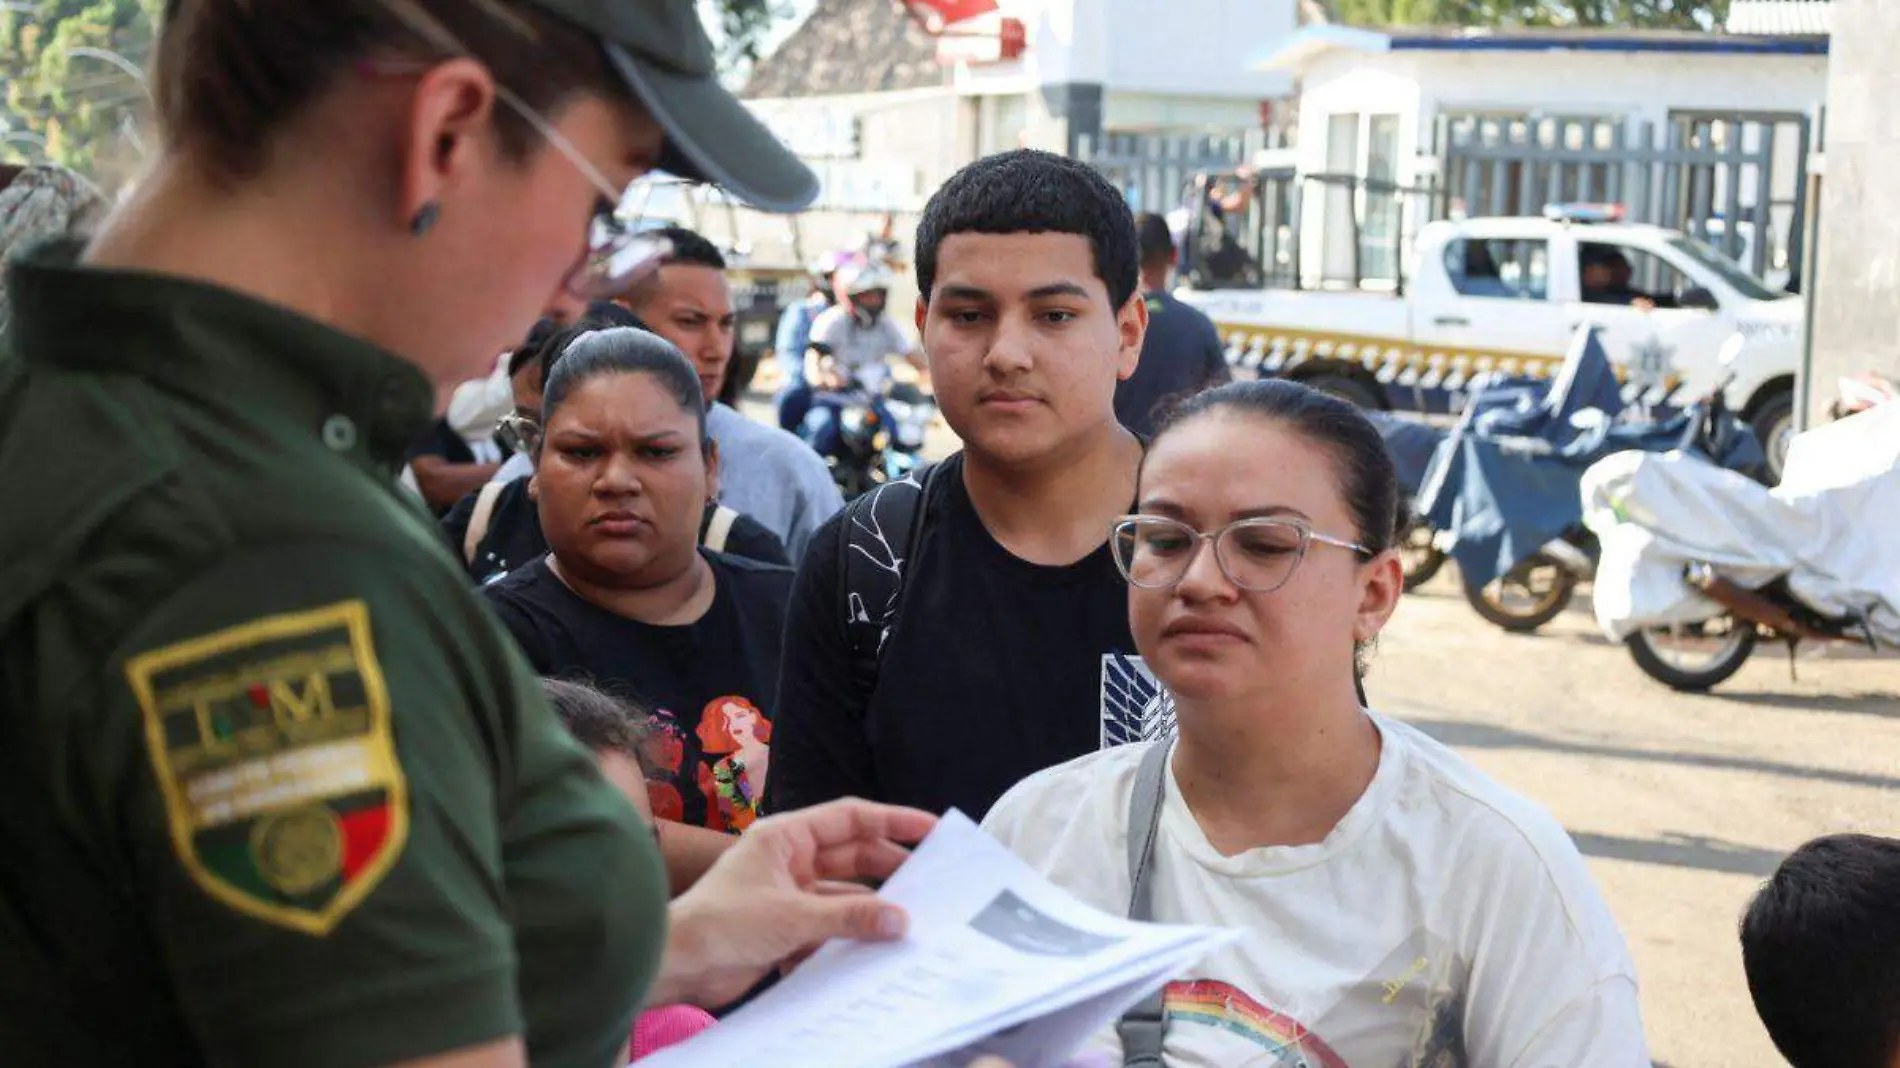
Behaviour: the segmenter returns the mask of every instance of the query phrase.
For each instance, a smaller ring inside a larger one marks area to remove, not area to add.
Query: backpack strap
[[[1170,738],[1151,742],[1141,758],[1130,795],[1127,841],[1127,854],[1131,885],[1128,918],[1144,922],[1152,920],[1152,886],[1153,856],[1165,792],[1165,783],[1172,746]],[[1122,1046],[1124,1068],[1163,1068],[1162,1053],[1166,1024],[1163,991],[1158,989],[1122,1016],[1116,1026]]]
[[[713,510],[707,529],[701,540],[701,545],[708,550],[716,552],[724,552],[734,525],[740,516],[738,512],[724,505],[717,505]]]
[[[479,489],[463,541],[463,550],[465,562],[472,565],[476,559],[478,549],[489,528],[495,508],[501,493],[507,484],[491,480]]]
[[[898,617],[905,573],[913,564],[922,545],[928,501],[945,463],[922,465],[904,480],[884,484],[854,499],[846,506],[844,531],[840,541],[843,606],[851,657],[851,676],[860,709],[867,707],[877,682],[881,651]]]

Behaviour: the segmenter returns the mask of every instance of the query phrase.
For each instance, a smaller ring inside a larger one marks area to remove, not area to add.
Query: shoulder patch
[[[383,878],[405,847],[409,819],[406,783],[395,753],[386,685],[375,656],[367,605],[349,601],[305,612],[269,617],[138,655],[127,663],[127,677],[142,711],[148,751],[164,801],[175,852],[192,879],[209,895],[239,912],[314,936],[327,935]]]

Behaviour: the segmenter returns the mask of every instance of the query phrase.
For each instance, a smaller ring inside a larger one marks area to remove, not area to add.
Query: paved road
[[[1900,660],[1851,655],[1802,660],[1794,682],[1783,650],[1763,647],[1742,671],[1710,696],[1680,695],[1652,682],[1596,630],[1586,595],[1537,636],[1512,636],[1482,621],[1464,602],[1451,568],[1406,600],[1381,642],[1368,683],[1369,699],[1458,749],[1489,774],[1547,806],[1574,836],[1629,940],[1643,986],[1643,1004],[1654,1058],[1670,1068],[1767,1068],[1782,1065],[1751,1009],[1740,962],[1736,923],[1750,895],[1788,850],[1819,834],[1849,830],[1900,836]],[[956,445],[941,425],[932,431],[929,453],[940,457]],[[768,419],[769,406],[754,400],[747,413]]]
[[[1485,623],[1466,605],[1448,573],[1407,599],[1381,642],[1368,683],[1369,699],[1452,745],[1497,779],[1547,805],[1576,839],[1630,943],[1643,987],[1643,1005],[1654,1059],[1675,1068],[1748,1068],[1782,1065],[1751,1009],[1741,966],[1735,925],[1749,897],[1786,851],[1817,835],[1845,830],[1900,835],[1900,661],[1857,656],[1802,660],[1794,682],[1783,650],[1767,648],[1711,696],[1680,695],[1652,682],[1595,629],[1586,597],[1537,636],[1514,637]]]

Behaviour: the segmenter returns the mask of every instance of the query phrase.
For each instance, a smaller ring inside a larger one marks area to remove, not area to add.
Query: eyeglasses
[[[1236,587],[1253,592],[1272,593],[1290,581],[1313,542],[1343,548],[1369,558],[1374,554],[1362,545],[1313,532],[1303,521],[1270,517],[1241,519],[1208,534],[1168,517],[1133,515],[1117,520],[1111,539],[1112,554],[1119,569],[1130,584],[1141,589],[1172,589],[1185,578],[1203,543],[1211,541],[1219,570]]]
[[[509,88],[496,83],[496,97],[564,157],[596,188],[601,198],[589,227],[588,249],[564,281],[564,287],[572,296],[589,301],[610,299],[624,293],[674,251],[670,240],[642,232],[620,219],[615,212],[624,195],[578,148]],[[471,57],[470,52],[444,27],[411,3],[391,0],[383,6],[446,56]],[[369,59],[358,63],[358,72],[366,76],[402,77],[425,74],[434,64],[418,61]]]
[[[542,428],[536,420],[518,413],[510,413],[500,418],[495,432],[508,447],[518,452],[532,456],[539,446],[542,438]]]

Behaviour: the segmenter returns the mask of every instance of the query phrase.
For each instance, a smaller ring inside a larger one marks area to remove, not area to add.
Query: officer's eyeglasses
[[[624,195],[575,145],[510,89],[496,83],[496,97],[563,156],[598,190],[600,198],[590,225],[587,251],[563,282],[567,293],[587,301],[611,299],[626,292],[673,250],[670,240],[644,233],[617,217],[616,211]],[[384,7],[447,57],[473,57],[449,31],[416,6],[403,0],[385,0]],[[368,59],[358,63],[359,72],[367,76],[416,76],[431,70],[434,64],[420,61]]]
[[[1179,520],[1158,516],[1130,515],[1117,521],[1110,541],[1116,565],[1130,584],[1143,589],[1172,589],[1185,578],[1204,542],[1211,542],[1219,571],[1239,589],[1270,594],[1285,585],[1296,571],[1313,543],[1343,548],[1369,559],[1374,553],[1360,544],[1316,533],[1301,520],[1273,517],[1251,518],[1234,522],[1207,534]]]
[[[536,420],[518,413],[510,413],[499,420],[496,430],[497,435],[505,445],[517,452],[532,456],[539,447],[542,439],[542,428]]]

